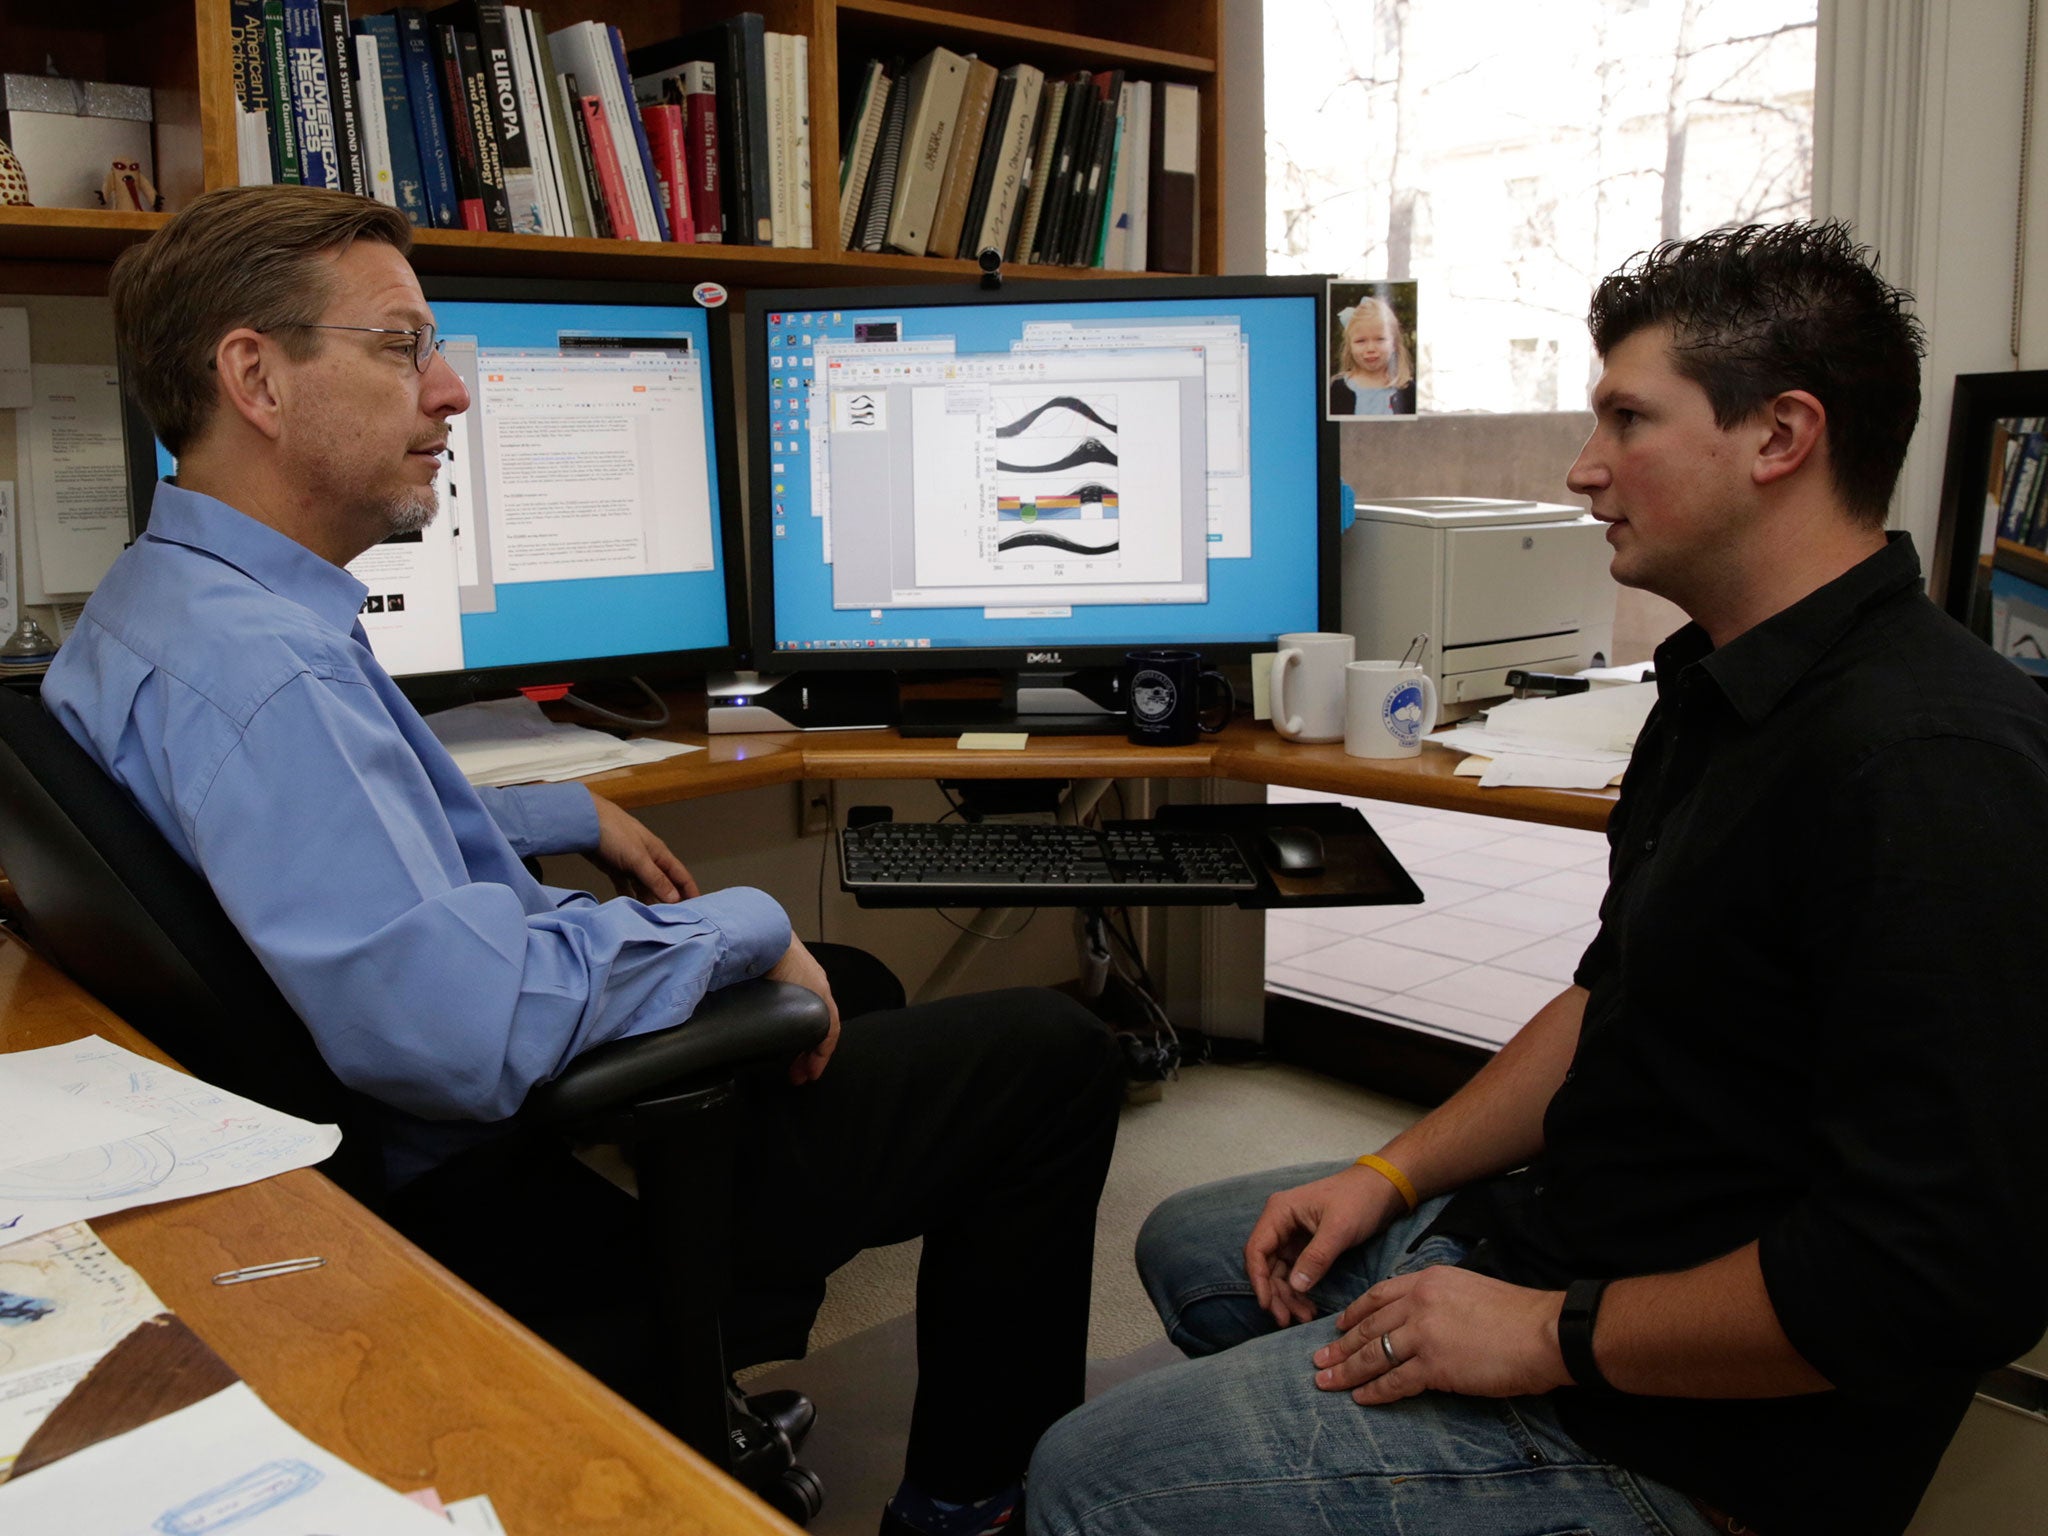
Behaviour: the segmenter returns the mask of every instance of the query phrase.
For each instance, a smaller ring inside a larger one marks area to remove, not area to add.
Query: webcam
[[[997,290],[1001,288],[1003,257],[1001,251],[993,247],[983,247],[978,254],[977,260],[982,273],[981,286],[984,290]]]

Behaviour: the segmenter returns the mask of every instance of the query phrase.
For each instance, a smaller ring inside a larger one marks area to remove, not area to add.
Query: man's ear
[[[277,350],[261,332],[243,326],[224,335],[215,348],[214,365],[223,404],[265,437],[276,438],[281,430],[281,403],[276,388],[275,366],[279,360]]]
[[[1801,389],[1782,392],[1765,405],[1759,420],[1765,432],[1752,466],[1752,480],[1759,486],[1777,483],[1795,474],[1825,441],[1826,409],[1814,395]]]

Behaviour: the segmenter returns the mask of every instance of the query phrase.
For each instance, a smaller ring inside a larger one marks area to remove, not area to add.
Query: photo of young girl
[[[1415,330],[1417,283],[1332,281],[1329,286],[1329,305],[1333,320],[1331,373],[1327,393],[1327,414],[1333,419],[1414,415],[1416,408]]]

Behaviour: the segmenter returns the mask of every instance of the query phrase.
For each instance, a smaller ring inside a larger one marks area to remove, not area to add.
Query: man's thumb
[[[1335,1238],[1319,1233],[1302,1252],[1290,1277],[1290,1283],[1297,1292],[1305,1292],[1321,1280],[1340,1250]]]

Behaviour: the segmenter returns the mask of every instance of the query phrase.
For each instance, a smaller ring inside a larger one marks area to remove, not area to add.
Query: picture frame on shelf
[[[2048,411],[2048,369],[1958,375],[1955,380],[1935,542],[1927,557],[1930,594],[1948,613],[1987,641],[1991,640],[1991,584],[1995,565],[2032,569],[2038,582],[2048,575]]]

